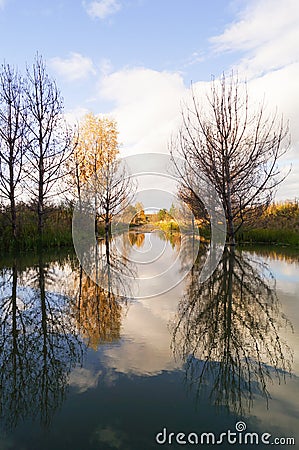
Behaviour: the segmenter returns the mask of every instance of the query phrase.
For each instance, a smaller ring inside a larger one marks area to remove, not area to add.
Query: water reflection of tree
[[[186,293],[180,303],[177,320],[173,327],[173,350],[176,356],[182,358],[186,363],[186,383],[196,387],[197,395],[209,386],[209,397],[213,403],[227,407],[239,413],[250,407],[255,394],[260,394],[268,400],[269,394],[267,386],[271,381],[284,379],[286,373],[290,371],[291,352],[287,344],[281,341],[278,330],[283,326],[292,326],[283,314],[275,290],[275,284],[264,264],[253,260],[249,254],[238,253],[232,248],[226,248],[221,261],[213,275],[204,283],[198,284],[199,270],[196,264],[193,268]]]
[[[18,286],[18,279],[19,275],[16,260],[11,270],[2,271],[3,282],[0,309],[0,324],[1,328],[0,349],[1,418],[5,425],[10,428],[15,427],[20,421],[30,417],[39,419],[43,425],[48,426],[55,412],[59,408],[63,401],[69,373],[74,365],[80,362],[82,357],[82,344],[75,331],[75,323],[70,314],[69,302],[66,297],[47,291],[45,287],[48,279],[55,280],[55,275],[44,262],[42,254],[39,259],[39,264],[27,274],[30,287]]]
[[[168,230],[170,231],[163,231],[159,230],[159,238],[162,240],[169,241],[171,245],[174,250],[179,251],[181,247],[181,243],[182,237],[180,232],[174,231]]]
[[[74,290],[71,296],[74,298],[73,309],[76,319],[78,327],[82,336],[88,343],[88,345],[96,350],[100,344],[114,341],[120,339],[120,331],[123,309],[127,304],[127,299],[130,295],[130,291],[127,280],[134,275],[134,269],[126,257],[121,254],[117,254],[115,246],[105,239],[104,241],[99,241],[97,250],[87,254],[87,259],[91,253],[96,256],[91,276],[87,275],[81,266],[74,279]],[[118,238],[125,240],[124,235]],[[84,261],[84,256],[81,255],[81,261]]]
[[[145,234],[144,233],[132,232],[128,232],[128,238],[131,245],[132,246],[136,245],[139,248],[143,246],[145,238]]]
[[[274,245],[270,246],[260,245],[254,245],[250,244],[247,248],[250,252],[263,257],[278,261],[290,263],[299,263],[298,249],[295,247],[276,246]]]
[[[181,270],[184,274],[190,266],[190,261],[196,261],[196,268],[193,268],[193,273],[199,273],[204,265],[207,255],[209,249],[208,246],[205,242],[201,242],[200,237],[196,235],[185,235],[181,238],[180,257]]]
[[[96,350],[101,343],[112,342],[120,338],[120,331],[122,312],[122,305],[119,298],[111,292],[105,290],[96,283],[83,271],[81,267],[75,283],[77,284],[77,292],[75,296],[73,307],[78,327],[83,338],[87,340],[89,346]]]

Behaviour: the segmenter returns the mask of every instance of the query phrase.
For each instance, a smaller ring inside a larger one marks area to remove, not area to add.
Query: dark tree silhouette
[[[65,296],[48,291],[47,285],[55,280],[55,274],[49,269],[41,254],[36,270],[18,271],[16,260],[12,268],[2,270],[1,277],[6,288],[4,292],[9,292],[0,299],[0,327],[1,331],[0,344],[0,383],[1,387],[0,408],[0,417],[5,426],[10,429],[16,427],[20,421],[30,418],[39,420],[44,427],[49,426],[55,412],[61,405],[64,399],[69,374],[73,367],[82,361],[83,343],[77,332],[75,319],[72,315],[70,300]],[[23,286],[18,287],[20,277],[26,280],[27,286],[25,291]]]
[[[23,171],[23,167],[24,155],[26,147],[26,110],[24,104],[23,85],[23,81],[17,71],[6,63],[1,67],[0,78],[0,194],[4,201],[9,203],[9,214],[11,226],[11,235],[15,244],[17,240],[17,197],[22,193],[21,186]]]
[[[173,338],[172,343],[174,354],[186,362],[186,380],[189,385],[197,385],[197,394],[210,383],[210,398],[213,403],[230,408],[238,413],[242,413],[251,406],[254,394],[259,393],[268,400],[269,395],[267,385],[274,378],[282,380],[291,369],[291,350],[279,337],[279,328],[292,325],[283,314],[275,290],[274,279],[270,283],[271,278],[266,266],[244,253],[237,253],[233,247],[225,249],[223,257],[213,275],[203,283],[198,282],[202,262],[193,268],[186,293],[180,302],[176,321],[172,324]]]
[[[26,105],[27,113],[27,125],[29,132],[29,143],[28,147],[26,169],[27,189],[31,196],[32,202],[36,205],[38,218],[38,231],[40,239],[42,239],[45,212],[46,212],[46,203],[64,189],[63,183],[61,182],[65,174],[66,165],[64,164],[71,154],[71,147],[73,142],[71,129],[66,123],[63,117],[63,103],[62,98],[54,80],[50,79],[49,75],[47,74],[45,65],[41,57],[37,56],[31,69],[27,68],[27,76],[25,88]]]
[[[171,151],[174,157],[177,153],[185,160],[185,168],[181,174],[182,183],[181,188],[181,195],[191,206],[194,211],[202,210],[202,203],[196,188],[197,183],[204,177],[214,186],[222,203],[227,223],[228,235],[228,243],[235,244],[235,233],[243,223],[246,215],[253,209],[269,204],[278,185],[286,177],[281,174],[277,162],[286,151],[289,145],[288,134],[288,128],[284,123],[283,118],[278,118],[276,112],[271,115],[266,113],[266,106],[262,103],[255,112],[250,104],[246,84],[242,84],[233,73],[228,79],[224,75],[218,80],[213,80],[211,84],[211,91],[204,106],[201,104],[195,89],[192,89],[192,99],[191,106],[186,106],[182,113],[183,124],[176,139],[171,144]]]

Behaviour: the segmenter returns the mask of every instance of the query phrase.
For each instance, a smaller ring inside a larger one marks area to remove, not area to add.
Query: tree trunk
[[[232,214],[228,214],[227,222],[228,228],[228,244],[233,246],[236,244],[235,237],[235,232],[233,219]]]
[[[44,216],[43,218],[44,212],[44,165],[43,156],[42,136],[40,139],[40,151],[39,172],[39,176],[38,197],[38,230],[39,244],[43,243],[42,242],[43,234]]]
[[[234,246],[235,244],[235,233],[233,217],[232,206],[231,185],[231,177],[229,163],[228,158],[229,157],[225,156],[225,166],[226,188],[226,193],[225,197],[226,203],[226,216],[227,220],[228,236],[228,244]]]
[[[109,239],[109,233],[110,223],[109,216],[108,212],[106,212],[105,219],[105,240],[106,252],[106,256],[108,267],[110,263],[110,256]]]
[[[38,204],[38,234],[40,242],[42,242],[43,232],[43,224],[44,226],[43,219],[43,199],[40,199],[39,197]]]
[[[10,205],[11,213],[11,217],[12,235],[13,243],[15,244],[17,241],[17,222],[16,207],[14,195],[14,191],[12,191],[11,194]]]

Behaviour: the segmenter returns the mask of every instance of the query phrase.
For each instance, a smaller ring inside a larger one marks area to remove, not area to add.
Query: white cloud
[[[271,112],[277,107],[279,113],[283,113],[286,120],[290,119],[290,128],[292,139],[291,151],[284,157],[283,164],[287,166],[292,162],[293,166],[292,172],[280,189],[278,198],[292,198],[298,195],[299,165],[299,133],[297,125],[297,119],[299,115],[299,105],[297,100],[299,96],[299,53],[296,46],[299,41],[299,2],[292,0],[287,0],[283,5],[276,0],[247,1],[247,7],[241,11],[235,22],[229,25],[221,35],[211,38],[217,52],[234,51],[242,53],[235,65],[241,78],[245,75],[248,80],[250,101],[257,104],[264,96]],[[167,152],[171,134],[175,133],[180,122],[181,104],[188,94],[188,90],[184,85],[182,76],[178,73],[160,72],[146,68],[128,68],[111,73],[110,67],[103,64],[102,77],[99,87],[100,99],[113,103],[112,114],[118,122],[120,134],[120,142],[124,143],[123,155],[146,152]],[[199,94],[202,99],[209,88],[208,82],[199,82],[195,85],[199,90]]]
[[[265,98],[269,106],[273,109],[277,107],[279,113],[283,113],[286,119],[289,119],[290,123],[290,127],[292,134],[292,138],[293,144],[299,142],[299,131],[297,126],[299,110],[298,100],[299,96],[299,87],[298,83],[299,75],[299,62],[287,65],[281,69],[269,72],[260,77],[256,77],[249,82],[249,94],[253,97],[261,99],[265,94]]]
[[[84,1],[84,5],[88,14],[93,18],[105,19],[105,18],[118,12],[121,8],[121,4],[116,0],[95,0],[88,4],[87,5]]]
[[[212,37],[211,40],[217,52],[230,51],[242,51],[246,54],[238,64],[238,68],[245,72],[248,77],[258,76],[270,70],[277,69],[289,64],[299,61],[298,45],[299,37],[299,4],[297,0],[285,0],[283,3],[279,0],[257,0],[249,2],[247,7],[239,13],[239,17],[237,21],[229,25],[221,35]]]
[[[235,63],[233,68],[238,71],[239,75],[248,79],[250,100],[257,101],[261,100],[264,96],[269,109],[273,111],[277,107],[279,113],[283,113],[285,119],[289,120],[292,142],[291,149],[282,160],[282,165],[288,166],[292,163],[292,172],[280,188],[277,198],[281,199],[298,197],[299,177],[299,133],[297,124],[299,113],[299,106],[298,102],[299,94],[299,54],[298,50],[299,34],[299,4],[297,0],[286,0],[282,3],[278,0],[256,0],[247,2],[247,7],[241,10],[236,21],[228,26],[222,34],[212,37],[211,41],[214,45],[216,52],[241,52],[241,58]]]
[[[81,53],[71,52],[70,57],[64,59],[59,57],[55,57],[49,60],[49,64],[56,72],[64,78],[69,81],[81,80],[87,78],[91,74],[96,74],[93,63],[91,59],[80,54]]]
[[[181,119],[180,115],[182,102],[189,98],[189,91],[184,85],[181,75],[176,73],[160,72],[144,68],[133,68],[118,71],[103,77],[99,86],[101,98],[114,103],[114,107],[111,111],[112,116],[117,120],[120,132],[119,141],[123,143],[122,152],[123,156],[147,152],[168,152],[168,147],[171,135],[176,133]],[[286,120],[290,119],[290,127],[292,138],[292,147],[282,160],[282,167],[285,173],[292,162],[293,170],[279,190],[277,199],[293,198],[298,195],[299,165],[299,132],[297,127],[299,87],[297,81],[299,77],[299,63],[294,63],[275,71],[271,71],[259,77],[255,77],[248,83],[249,99],[255,104],[261,101],[264,96],[270,112],[278,108],[278,113],[283,113]],[[198,82],[193,85],[199,98],[203,103],[210,86],[210,82]]]
[[[182,362],[174,359],[171,347],[171,335],[168,328],[169,322],[173,319],[177,309],[177,303],[175,299],[180,297],[183,288],[180,286],[169,292],[153,299],[139,300],[130,305],[129,313],[123,318],[122,328],[123,332],[121,341],[119,346],[115,346],[108,348],[104,351],[104,364],[118,372],[130,374],[151,376],[159,374],[163,371],[181,368]]]
[[[68,124],[72,125],[76,125],[82,120],[84,116],[90,112],[87,108],[82,107],[79,107],[66,111],[65,115],[64,115],[66,120]]]
[[[177,73],[160,72],[144,68],[132,68],[118,71],[104,77],[101,81],[99,88],[101,97],[106,100],[113,102],[115,106],[112,112],[118,123],[120,134],[120,142],[124,143],[130,154],[145,152],[167,152],[167,147],[171,133],[175,131],[180,113],[180,103],[185,94],[185,89],[182,77]]]

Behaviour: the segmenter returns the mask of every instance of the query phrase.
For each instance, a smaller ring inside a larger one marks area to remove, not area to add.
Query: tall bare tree
[[[106,242],[108,238],[110,225],[113,218],[115,216],[122,213],[129,205],[135,193],[135,185],[123,163],[115,158],[115,155],[108,155],[101,168],[96,172],[95,179],[97,202],[97,210],[99,218],[105,223],[105,230]]]
[[[40,56],[37,56],[31,69],[27,67],[27,82],[25,88],[26,106],[28,115],[27,118],[27,124],[29,131],[29,146],[27,156],[27,188],[37,209],[38,221],[38,233],[41,240],[42,239],[45,214],[47,202],[55,196],[62,192],[63,183],[61,183],[62,179],[65,175],[65,162],[70,157],[72,138],[72,134],[63,117],[63,101],[55,81],[50,78],[46,71],[45,64]]]
[[[1,68],[0,79],[0,193],[2,197],[9,205],[12,238],[15,244],[17,240],[17,218],[16,203],[18,195],[21,193],[22,169],[26,144],[26,131],[25,112],[23,94],[23,82],[16,69],[5,63]]]
[[[179,153],[185,161],[185,171],[182,175],[182,187],[185,196],[188,191],[193,204],[196,198],[200,206],[201,202],[195,187],[203,174],[214,186],[222,202],[227,222],[228,236],[228,242],[234,246],[236,232],[244,222],[246,214],[256,208],[269,203],[277,186],[284,178],[278,167],[278,161],[288,148],[288,128],[283,121],[283,117],[279,118],[276,112],[269,115],[263,102],[255,112],[249,103],[248,93],[246,84],[240,82],[237,76],[232,74],[228,79],[224,75],[218,80],[212,80],[211,89],[204,107],[201,105],[194,89],[192,89],[192,99],[191,106],[186,106],[182,113],[183,123],[176,140],[171,143],[171,150],[173,154]]]

